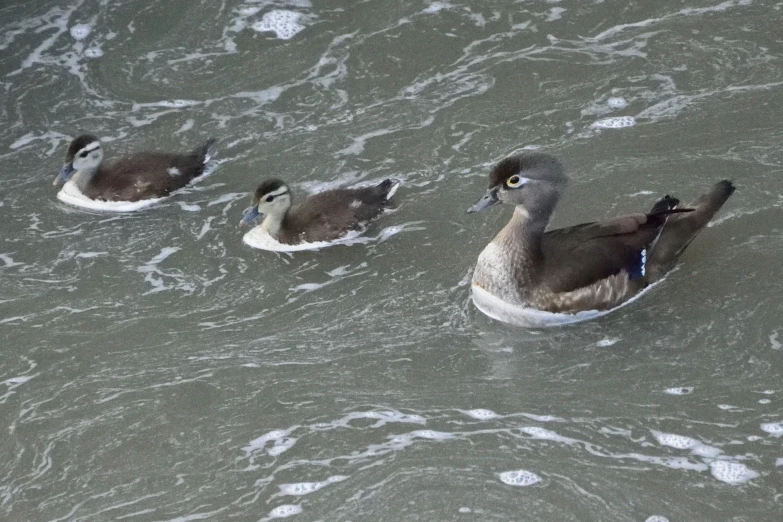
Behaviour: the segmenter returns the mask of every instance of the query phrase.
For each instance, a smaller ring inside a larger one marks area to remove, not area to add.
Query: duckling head
[[[291,206],[291,197],[290,190],[284,182],[278,179],[271,179],[263,182],[259,185],[254,194],[252,199],[251,206],[245,209],[243,217],[239,224],[240,226],[252,224],[258,218],[262,216],[267,216],[270,220],[279,224],[286,212]]]
[[[500,161],[489,174],[489,188],[483,197],[467,210],[470,212],[477,212],[499,203],[512,204],[529,215],[538,215],[548,218],[555,206],[567,182],[561,163],[552,156],[541,153],[525,153],[510,156]]]
[[[87,179],[97,171],[103,159],[103,152],[100,140],[93,135],[85,134],[79,136],[72,141],[68,149],[65,163],[58,175],[53,182],[55,186],[68,181],[74,173],[81,173],[85,174]]]

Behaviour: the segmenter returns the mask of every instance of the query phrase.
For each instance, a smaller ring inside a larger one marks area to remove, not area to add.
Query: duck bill
[[[488,190],[476,203],[467,210],[468,213],[478,212],[490,207],[500,202],[498,195],[498,187],[493,187]]]
[[[72,162],[67,162],[62,168],[57,176],[53,182],[54,187],[65,182],[69,179],[71,175],[75,170],[73,166]]]
[[[257,206],[252,206],[244,210],[244,215],[242,219],[239,223],[239,227],[251,225],[254,221],[262,215],[258,210]]]

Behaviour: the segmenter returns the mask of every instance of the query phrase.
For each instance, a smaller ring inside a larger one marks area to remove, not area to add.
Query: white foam
[[[625,108],[629,104],[624,98],[620,97],[611,97],[607,99],[606,103],[610,108],[617,109]]]
[[[76,24],[70,28],[70,33],[73,38],[78,41],[85,39],[89,35],[91,31],[91,26],[87,24]]]
[[[596,342],[597,346],[602,347],[607,347],[611,346],[615,344],[621,339],[617,338],[609,339],[611,338],[606,338]]]
[[[515,470],[499,473],[498,476],[503,483],[514,486],[530,486],[542,481],[541,477],[532,472],[525,470]]]
[[[591,126],[596,128],[611,129],[619,129],[634,126],[636,122],[635,118],[631,116],[624,116],[620,117],[615,117],[605,118],[594,122]]]
[[[284,518],[302,513],[302,507],[298,505],[281,505],[271,510],[269,514],[269,518]]]
[[[693,387],[673,387],[665,390],[665,393],[672,395],[686,395],[692,393],[694,389]]]
[[[305,482],[280,485],[280,491],[282,495],[286,495],[301,496],[309,494],[319,490],[328,485],[346,480],[349,477],[341,475],[330,476],[326,481],[310,482]]]
[[[783,436],[783,422],[776,422],[772,423],[762,423],[760,426],[761,430],[766,432],[777,437]]]
[[[756,478],[760,475],[755,471],[749,468],[742,463],[723,460],[718,460],[710,463],[710,469],[713,476],[718,480],[734,485],[739,484]]]
[[[771,344],[771,348],[777,350],[783,347],[783,343],[782,343],[778,340],[779,332],[775,332],[769,336],[770,344]]]
[[[283,453],[293,447],[297,439],[292,437],[287,437],[275,441],[273,446],[267,450],[267,454],[271,456],[275,457]]]
[[[649,517],[644,521],[647,522],[669,522],[669,519],[663,516],[658,515],[654,515]]]
[[[99,58],[103,56],[103,50],[99,47],[91,47],[86,49],[85,48],[84,54],[86,57],[91,58]]]
[[[253,24],[252,29],[258,32],[274,32],[279,39],[288,40],[303,30],[305,27],[297,23],[302,15],[294,11],[282,10],[273,10],[263,15],[262,20]]]
[[[69,180],[64,184],[62,189],[57,194],[57,198],[61,201],[70,205],[87,209],[109,212],[134,212],[146,209],[156,205],[168,198],[154,198],[141,200],[136,202],[122,201],[109,201],[95,200],[84,196],[74,182]]]
[[[417,430],[410,433],[410,437],[414,437],[427,439],[434,440],[445,440],[454,438],[454,435],[449,433],[432,430]]]
[[[482,420],[487,420],[491,419],[500,418],[501,416],[491,410],[485,409],[473,409],[471,410],[460,410],[465,414],[475,419]]]
[[[658,432],[652,432],[658,442],[663,445],[679,449],[692,449],[701,443],[692,438],[685,436],[675,434]]]

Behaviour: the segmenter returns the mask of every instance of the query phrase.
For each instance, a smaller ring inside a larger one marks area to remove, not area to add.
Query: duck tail
[[[690,243],[707,224],[733,193],[736,189],[732,182],[727,180],[721,180],[710,191],[700,196],[684,209],[667,209],[659,208],[659,212],[670,213],[679,212],[674,215],[669,216],[652,250],[648,263],[648,280],[652,282],[660,278],[673,267],[679,257]],[[654,212],[657,207],[665,198],[653,208]]]
[[[192,155],[199,159],[199,163],[205,164],[209,162],[216,153],[216,150],[214,146],[216,142],[215,138],[211,137],[205,142],[201,145],[196,148],[192,151]]]
[[[394,195],[399,187],[401,183],[399,180],[393,179],[386,179],[376,186],[376,187],[379,192],[383,197],[385,201],[389,201]]]

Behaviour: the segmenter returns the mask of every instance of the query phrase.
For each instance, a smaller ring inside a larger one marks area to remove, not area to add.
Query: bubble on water
[[[269,513],[269,517],[274,518],[283,518],[302,513],[302,507],[297,505],[282,505],[275,508]]]
[[[535,438],[550,440],[558,440],[561,438],[556,432],[542,428],[538,427],[523,427],[519,430]]]
[[[769,399],[761,399],[757,402],[760,404],[768,404],[772,401]]]
[[[692,454],[703,457],[708,457],[713,458],[717,457],[723,453],[723,450],[709,445],[699,443],[697,446],[692,449]]]
[[[669,522],[669,519],[663,516],[658,515],[654,515],[649,517],[644,521],[647,522]]]
[[[673,387],[665,390],[665,393],[672,395],[686,395],[692,393],[695,387]]]
[[[532,472],[525,470],[516,470],[514,471],[510,471],[499,473],[499,478],[503,483],[514,486],[530,486],[542,481],[541,477]]]
[[[87,24],[76,24],[70,28],[70,33],[73,38],[78,41],[86,38],[90,34],[91,30],[91,26]]]
[[[658,442],[663,445],[679,449],[690,449],[695,447],[700,443],[690,437],[674,434],[658,432],[652,432]]]
[[[281,494],[286,495],[294,495],[299,496],[308,494],[319,490],[326,485],[324,482],[304,482],[302,483],[286,484],[280,485]]]
[[[774,422],[770,423],[762,423],[760,426],[761,430],[766,432],[777,437],[783,436],[783,422]]]
[[[437,2],[433,2],[422,11],[423,13],[427,13],[429,14],[438,12],[444,9],[447,9],[453,6],[445,2],[439,2],[435,1]]]
[[[597,346],[602,347],[608,347],[613,345],[620,341],[620,339],[618,338],[606,338],[596,342]]]
[[[783,458],[777,458],[775,464],[776,468],[777,467],[783,466]]]
[[[485,409],[473,409],[464,411],[462,412],[475,419],[482,420],[486,420],[498,418],[501,416],[491,410]]]
[[[304,29],[304,26],[297,23],[301,16],[298,12],[283,10],[274,10],[264,14],[261,21],[252,24],[252,29],[258,32],[274,32],[278,38],[286,40],[291,38]]]
[[[245,6],[247,7],[242,7],[238,9],[238,13],[243,16],[251,16],[256,14],[260,12],[261,8],[256,6]]]
[[[274,446],[267,451],[268,455],[273,456],[277,456],[283,453],[291,448],[295,443],[297,439],[295,438],[288,437],[282,439],[276,440]]]
[[[611,108],[617,109],[621,108],[625,108],[629,103],[622,97],[611,97],[607,99],[606,104]]]
[[[761,440],[762,438],[762,437],[755,435],[749,435],[751,436],[747,436],[746,439],[751,442],[755,442]]]
[[[434,440],[443,440],[450,439],[454,437],[452,434],[433,430],[418,430],[411,432],[410,436],[416,437]]]
[[[698,471],[704,471],[707,469],[707,465],[703,463],[697,462],[685,457],[670,457],[660,460],[661,464],[671,469],[680,469]]]
[[[468,507],[462,507],[457,511],[460,513],[471,513],[472,510]]]
[[[713,476],[718,480],[731,484],[739,484],[753,479],[759,477],[758,473],[739,462],[734,462],[722,460],[718,460],[710,463],[710,469]]]
[[[616,129],[630,127],[635,125],[636,121],[634,117],[630,116],[624,116],[622,117],[612,117],[599,120],[593,123],[591,126],[597,128],[612,129]]]
[[[103,52],[100,48],[96,47],[92,47],[90,48],[89,48],[84,51],[84,55],[89,58],[98,58],[102,57],[104,53]]]

